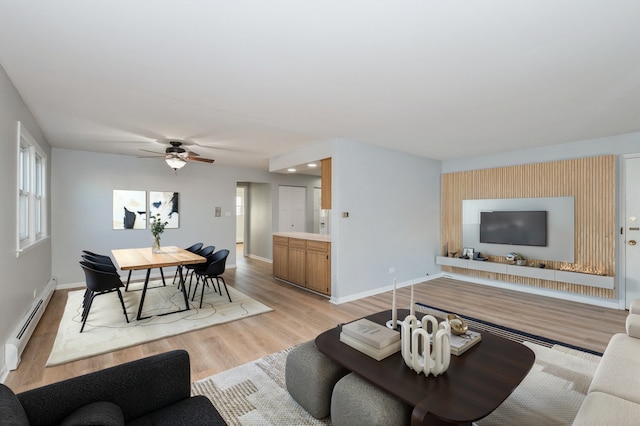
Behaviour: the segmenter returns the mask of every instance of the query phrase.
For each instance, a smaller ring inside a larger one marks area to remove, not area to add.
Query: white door
[[[292,226],[291,231],[300,232],[305,232],[306,228],[305,224],[306,220],[306,188],[302,187],[293,187],[292,196],[293,213],[292,222]]]
[[[279,231],[284,232],[305,232],[306,212],[306,188],[302,187],[280,186],[279,189]]]
[[[627,309],[634,299],[640,298],[640,191],[637,189],[640,184],[640,156],[636,157],[625,157],[625,214],[622,233],[624,245],[624,252],[626,304]]]

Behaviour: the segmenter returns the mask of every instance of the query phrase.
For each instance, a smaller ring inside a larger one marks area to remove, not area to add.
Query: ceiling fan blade
[[[194,156],[191,152],[187,158],[187,159],[191,161],[196,161],[208,163],[212,163],[216,160],[204,158],[198,156]]]

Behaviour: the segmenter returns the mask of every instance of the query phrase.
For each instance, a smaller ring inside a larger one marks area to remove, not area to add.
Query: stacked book
[[[399,330],[393,330],[364,318],[344,325],[340,334],[340,341],[379,361],[401,350],[401,339]]]
[[[464,335],[459,335],[451,334],[450,338],[451,350],[451,354],[456,355],[456,356],[460,355],[476,344],[481,341],[481,334],[478,332],[468,330]]]

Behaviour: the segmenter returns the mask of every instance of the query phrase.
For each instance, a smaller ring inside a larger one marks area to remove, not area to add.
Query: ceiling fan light
[[[177,170],[182,168],[186,163],[186,161],[178,157],[170,157],[165,159],[166,162],[172,169]]]

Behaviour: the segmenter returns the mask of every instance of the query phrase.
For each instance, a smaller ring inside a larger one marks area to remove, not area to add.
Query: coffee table
[[[452,356],[450,366],[445,373],[437,377],[418,374],[406,366],[400,352],[378,361],[341,342],[339,338],[341,325],[319,335],[315,340],[318,350],[331,358],[336,362],[402,400],[413,408],[411,425],[436,424],[457,424],[468,425],[488,415],[504,401],[524,378],[534,364],[535,358],[533,351],[524,345],[486,332],[482,332],[482,341],[459,356]],[[375,322],[383,324],[392,317],[390,310],[365,317]],[[399,309],[398,318],[404,318],[409,314],[408,310]]]

